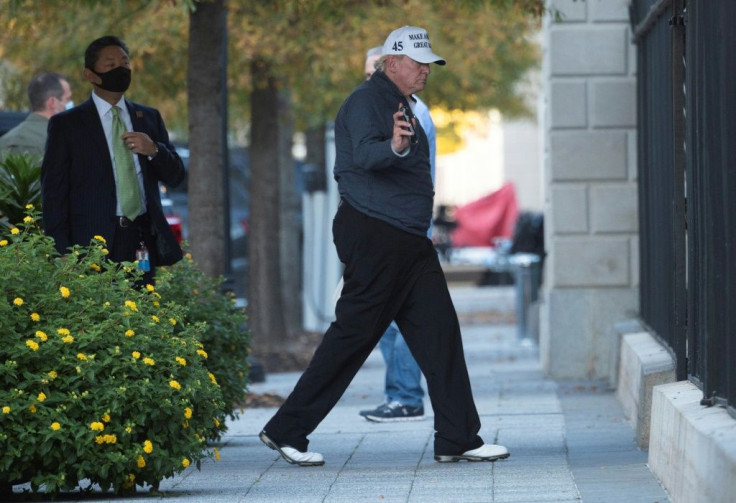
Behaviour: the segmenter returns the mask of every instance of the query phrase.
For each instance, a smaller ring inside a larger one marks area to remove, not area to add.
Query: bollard
[[[535,254],[523,253],[518,253],[511,256],[509,260],[512,266],[515,280],[515,293],[516,313],[518,333],[519,338],[523,340],[532,339],[536,339],[536,334],[530,334],[529,325],[529,312],[531,304],[538,299],[538,292],[541,281],[541,260],[539,256]]]

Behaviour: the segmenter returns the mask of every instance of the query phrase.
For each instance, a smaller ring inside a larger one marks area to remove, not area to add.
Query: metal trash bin
[[[512,266],[515,280],[515,295],[516,313],[518,333],[520,339],[537,339],[537,334],[530,331],[530,306],[537,301],[541,282],[541,258],[539,255],[527,253],[517,253],[510,256],[509,261]]]

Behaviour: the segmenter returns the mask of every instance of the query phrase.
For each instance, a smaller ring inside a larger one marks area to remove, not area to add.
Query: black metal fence
[[[736,0],[634,0],[630,7],[634,39],[637,44],[639,212],[640,216],[641,314],[643,322],[673,351],[678,379],[691,378],[704,392],[704,405],[723,404],[736,418],[736,31],[731,27],[736,16]]]

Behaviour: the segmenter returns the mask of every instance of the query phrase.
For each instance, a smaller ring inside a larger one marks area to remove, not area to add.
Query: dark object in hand
[[[403,119],[411,125],[406,129],[411,132],[410,142],[415,145],[418,141],[416,133],[413,127],[412,122],[411,111],[406,107],[402,105],[400,109],[403,115]]]

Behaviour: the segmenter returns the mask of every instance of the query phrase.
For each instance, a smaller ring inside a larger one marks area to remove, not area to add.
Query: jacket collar
[[[380,71],[376,71],[368,82],[374,83],[377,86],[394,94],[401,99],[405,99],[410,100],[414,103],[416,103],[416,99],[413,95],[409,95],[409,97],[405,97],[398,88],[395,84],[385,73]]]

